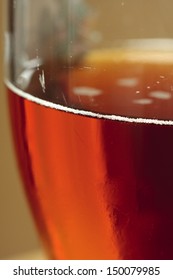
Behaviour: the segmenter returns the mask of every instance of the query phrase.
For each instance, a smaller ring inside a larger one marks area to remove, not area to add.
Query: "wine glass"
[[[106,1],[88,0],[10,0],[8,4],[8,20],[6,34],[6,83],[12,127],[17,158],[26,193],[39,231],[49,258],[55,259],[173,259],[173,75],[173,54],[172,3],[168,0],[139,1],[111,0]]]

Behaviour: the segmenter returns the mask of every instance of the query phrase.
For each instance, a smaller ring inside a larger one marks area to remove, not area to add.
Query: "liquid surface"
[[[37,72],[33,71],[30,83],[25,86],[25,91],[45,100],[71,107],[111,115],[111,114],[136,118],[143,118],[143,122],[118,121],[105,118],[83,116],[42,106],[17,95],[21,91],[9,89],[9,100],[14,136],[20,169],[24,180],[27,193],[43,239],[52,258],[65,259],[173,259],[173,146],[173,125],[164,125],[148,124],[146,119],[173,120],[172,83],[172,72],[173,64],[168,53],[151,56],[145,56],[146,61],[141,53],[124,55],[97,52],[85,58],[85,62],[72,69],[61,69],[57,64],[41,66]],[[115,63],[111,63],[114,55]]]
[[[40,65],[36,70],[33,68],[27,70],[20,75],[17,81],[17,85],[26,92],[43,100],[71,108],[94,112],[101,114],[113,115],[138,118],[153,119],[173,120],[173,87],[172,83],[173,77],[173,65],[172,52],[148,51],[131,50],[127,51],[102,50],[89,53],[79,62],[72,66],[61,65],[59,61],[53,63],[51,60],[44,65]]]

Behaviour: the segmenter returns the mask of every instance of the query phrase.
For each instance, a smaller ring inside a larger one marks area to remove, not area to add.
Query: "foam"
[[[10,81],[6,80],[5,79],[5,83],[9,89],[13,91],[16,94],[28,100],[44,106],[50,108],[62,111],[79,115],[101,119],[105,119],[110,120],[123,122],[147,124],[162,125],[173,125],[173,120],[162,120],[158,119],[138,118],[130,117],[114,115],[105,114],[97,113],[90,111],[83,110],[71,108],[63,105],[53,103],[53,102],[48,101],[41,99],[21,90],[13,85]]]

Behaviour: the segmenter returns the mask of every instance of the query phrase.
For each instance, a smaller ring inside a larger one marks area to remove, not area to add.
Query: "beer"
[[[30,70],[32,74],[23,88],[19,85],[26,75],[20,74],[17,87],[8,82],[8,93],[13,131],[19,165],[27,193],[40,233],[51,258],[56,259],[173,259],[173,108],[173,60],[170,52],[152,52],[103,50],[90,52],[80,62],[70,66],[66,65],[62,66],[58,61],[53,63],[48,62],[35,69]]]

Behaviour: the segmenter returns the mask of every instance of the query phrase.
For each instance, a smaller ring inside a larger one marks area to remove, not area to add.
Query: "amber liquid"
[[[9,88],[9,102],[15,142],[19,164],[28,197],[42,237],[51,258],[60,259],[173,259],[173,122],[165,122],[173,119],[173,65],[168,54],[146,56],[147,60],[143,59],[142,54],[129,53],[122,57],[116,53],[111,54],[106,52],[89,55],[81,64],[71,68],[63,69],[56,65],[51,68],[48,64],[35,71],[26,91],[37,97],[51,102],[44,106],[30,100],[13,86]],[[45,107],[56,107],[56,103],[69,107],[95,112],[85,116],[80,110],[71,112]],[[39,80],[44,73],[45,84]]]

